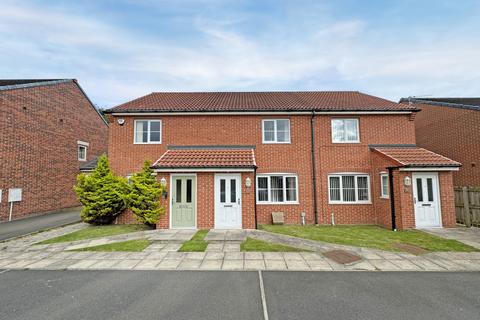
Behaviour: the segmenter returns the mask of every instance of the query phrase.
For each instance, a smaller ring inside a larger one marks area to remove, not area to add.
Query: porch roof
[[[180,146],[176,147],[170,147],[151,167],[155,169],[182,168],[231,168],[235,169],[248,168],[252,169],[256,167],[255,158],[254,147],[250,146],[214,146],[210,147],[206,146]]]
[[[371,147],[371,149],[392,160],[402,167],[461,167],[460,163],[426,149],[414,146],[386,146],[384,147]]]

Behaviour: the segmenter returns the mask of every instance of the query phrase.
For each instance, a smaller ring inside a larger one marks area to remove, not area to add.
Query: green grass
[[[70,251],[93,251],[110,252],[117,251],[138,252],[142,251],[152,243],[148,240],[144,239],[138,239],[136,240],[131,240],[127,241],[101,245],[91,247],[76,249]]]
[[[67,234],[57,237],[45,240],[35,244],[51,244],[55,243],[68,242],[80,240],[91,239],[122,234],[127,233],[139,231],[149,230],[151,227],[144,225],[107,225],[103,226],[90,226],[86,228]]]
[[[241,245],[241,251],[258,252],[302,252],[309,251],[289,246],[275,243],[268,242],[247,237],[247,238]]]
[[[206,229],[208,230],[200,230],[193,236],[191,240],[184,242],[182,246],[178,251],[181,252],[204,252],[208,246],[208,242],[204,240],[204,238],[208,232],[210,230]]]
[[[376,226],[347,226],[343,225],[335,226],[325,226],[271,225],[263,225],[259,227],[266,231],[288,235],[307,239],[354,246],[365,247],[393,251],[400,251],[391,245],[395,243],[403,243],[417,246],[429,251],[454,251],[467,252],[480,251],[475,248],[455,240],[446,239],[417,230],[401,231],[392,231]]]

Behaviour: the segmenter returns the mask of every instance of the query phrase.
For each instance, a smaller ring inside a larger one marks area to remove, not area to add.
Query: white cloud
[[[243,13],[216,20],[200,15],[191,21],[199,40],[192,42],[173,37],[168,39],[137,33],[123,26],[63,8],[39,6],[18,2],[3,3],[0,12],[0,60],[6,77],[76,77],[95,102],[102,106],[111,106],[153,91],[235,90],[310,89],[362,90],[389,98],[428,93],[442,95],[478,94],[480,87],[478,79],[480,45],[472,41],[469,46],[462,46],[461,38],[453,41],[449,38],[435,43],[416,43],[414,38],[407,43],[399,39],[395,42],[377,30],[373,34],[366,22],[358,19],[337,21],[327,19],[309,24],[309,29],[289,37],[275,33],[279,25],[252,33],[241,32],[241,26],[249,23],[248,17]]]

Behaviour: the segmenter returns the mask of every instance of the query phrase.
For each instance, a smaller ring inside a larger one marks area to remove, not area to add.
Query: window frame
[[[269,174],[258,174],[256,177],[257,188],[256,189],[256,200],[257,204],[262,205],[284,205],[299,204],[299,188],[298,177],[296,174],[284,173],[273,173]],[[271,177],[282,177],[282,192],[284,201],[280,202],[271,201]],[[259,197],[258,178],[267,178],[267,189],[268,201],[259,201]],[[296,201],[287,201],[287,194],[286,179],[289,178],[295,178],[295,195]]]
[[[390,191],[389,178],[388,174],[384,172],[381,172],[380,175],[380,198],[385,199],[389,199],[390,195]],[[387,192],[385,195],[384,190],[384,185],[383,178],[386,177],[386,182]]]
[[[77,143],[77,157],[78,161],[87,161],[87,159],[88,145],[83,143]],[[85,150],[84,154],[84,158],[80,158],[80,148],[84,148]]]
[[[371,192],[370,175],[365,173],[333,173],[328,175],[328,204],[352,204],[354,205],[359,204],[371,204]],[[354,176],[355,201],[343,201],[343,176]],[[358,200],[358,177],[367,177],[368,196],[368,200]],[[331,200],[331,194],[330,192],[331,188],[331,184],[330,179],[332,177],[339,177],[340,200]]]
[[[274,119],[262,119],[262,143],[265,144],[290,144],[291,142],[291,123],[290,119],[286,118],[276,118]],[[278,132],[277,127],[277,121],[279,121],[280,120],[287,121],[288,123],[288,140],[286,141],[278,141],[278,137],[277,136]],[[265,122],[267,122],[268,121],[273,121],[274,123],[274,141],[266,141],[265,138]]]
[[[330,125],[331,123],[331,139],[332,143],[337,144],[347,144],[360,143],[360,126],[359,119],[357,118],[331,118]],[[333,122],[339,120],[345,121],[348,120],[352,120],[356,122],[356,126],[357,130],[356,131],[357,135],[357,139],[355,140],[348,140],[341,141],[335,140],[335,138]]]
[[[163,123],[161,119],[135,119],[134,122],[134,139],[133,143],[136,144],[162,144],[162,140],[163,136],[162,132],[163,130]],[[138,142],[136,141],[137,133],[137,122],[142,122],[140,121],[145,121],[148,123],[147,128],[147,142]],[[151,122],[159,122],[160,126],[160,130],[159,131],[160,137],[159,141],[150,141],[151,126]]]

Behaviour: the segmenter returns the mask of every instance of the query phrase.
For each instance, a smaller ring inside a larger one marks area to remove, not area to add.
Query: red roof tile
[[[374,147],[372,149],[397,162],[400,166],[411,167],[432,167],[452,166],[456,167],[462,165],[460,163],[428,150],[418,147]]]
[[[254,168],[256,165],[255,161],[254,150],[250,148],[242,149],[214,148],[210,149],[198,148],[200,149],[189,148],[185,149],[169,149],[154,163],[152,167],[157,168],[239,168]]]
[[[221,112],[276,111],[401,111],[411,111],[417,109],[407,104],[401,104],[355,91],[312,91],[310,92],[155,92],[123,104],[109,110],[106,112],[143,112],[153,111],[166,112]]]

